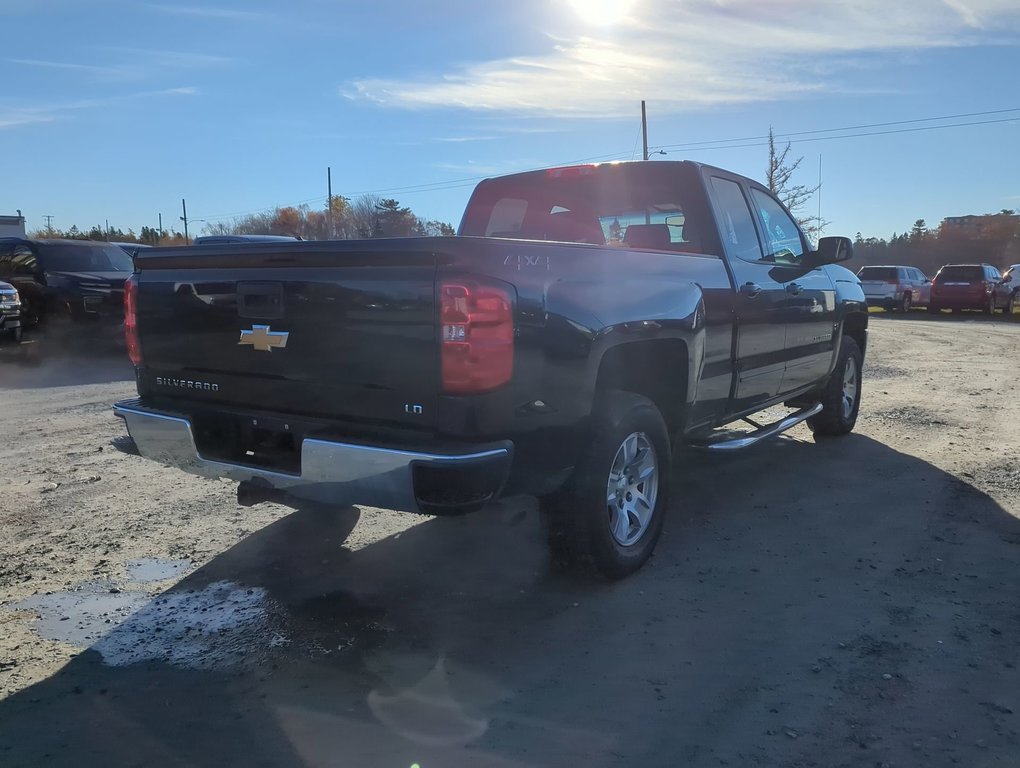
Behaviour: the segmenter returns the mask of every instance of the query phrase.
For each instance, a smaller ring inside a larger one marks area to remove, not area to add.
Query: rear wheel
[[[11,337],[12,341],[16,344],[21,344],[23,332],[22,327],[19,326],[11,331]]]
[[[565,489],[539,500],[546,523],[553,557],[560,563],[595,571],[610,579],[620,579],[638,570],[650,557],[661,534],[670,486],[671,455],[667,427],[657,407],[648,398],[629,392],[611,391],[602,398],[596,409],[594,435]]]
[[[995,314],[996,305],[995,300],[994,293],[988,299],[984,308],[984,313],[991,316]]]
[[[1013,314],[1015,310],[1017,302],[1017,294],[1014,292],[1009,296],[1004,312],[1008,316]]]
[[[905,293],[900,303],[900,311],[904,313],[910,312],[912,305],[912,298],[910,293]]]
[[[815,435],[843,435],[853,431],[859,411],[861,391],[862,356],[856,341],[848,336],[843,336],[841,343],[837,365],[819,399],[824,409],[818,414],[808,419],[808,424]]]

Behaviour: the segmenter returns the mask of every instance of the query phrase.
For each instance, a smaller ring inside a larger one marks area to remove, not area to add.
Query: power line
[[[775,138],[788,138],[823,133],[827,133],[910,124],[924,122],[929,122],[1019,112],[1020,108],[1009,108],[996,110],[905,120],[847,126],[838,128],[819,129],[815,130],[774,134]],[[695,147],[713,144],[728,144],[733,142],[756,141],[767,139],[768,135],[743,137],[676,144],[670,144],[660,145],[661,148],[682,148]],[[967,125],[984,123],[963,123],[954,125]]]
[[[870,136],[909,133],[972,126],[1014,122],[1020,121],[1019,117],[992,120],[958,123],[936,126],[928,126],[880,131],[845,134],[834,136],[820,136],[798,139],[799,143],[813,142]],[[687,151],[698,151],[724,149],[730,149],[767,146],[767,142],[758,141],[753,143],[733,144],[714,146],[691,147],[681,146]],[[785,138],[788,134],[775,134],[775,138]]]
[[[876,128],[1009,113],[1020,112],[1020,108],[1004,109],[859,125],[775,134],[775,138],[784,139],[796,138],[799,143],[905,133],[994,124],[1020,121],[1020,117],[895,129],[886,131],[870,131],[854,133],[841,133],[847,131],[855,131],[866,128]],[[442,181],[403,186],[383,188],[345,193],[345,198],[398,193],[402,195],[445,191],[472,186],[490,176],[483,175]],[[676,144],[657,145],[662,149],[680,149],[688,151],[700,151],[718,149],[733,149],[766,146],[768,135],[762,135]],[[321,194],[301,201],[221,214],[203,214],[202,219],[221,219],[249,215],[269,211],[282,207],[297,206],[321,200]],[[619,152],[581,158],[518,171],[522,173],[566,165],[597,161],[621,160],[634,155],[635,149],[633,153]],[[836,136],[817,136],[825,133],[840,133]]]
[[[350,198],[366,195],[378,195],[390,193],[412,194],[420,192],[442,191],[470,186],[491,176],[485,175],[399,187],[393,187],[343,193],[343,196]],[[283,204],[277,204],[251,210],[219,214],[203,214],[203,218],[209,219],[234,217],[264,212],[283,207],[295,206],[321,200],[321,195],[301,201]],[[627,155],[626,151],[588,157],[517,171],[522,173],[566,165],[597,161],[606,161],[624,159]]]

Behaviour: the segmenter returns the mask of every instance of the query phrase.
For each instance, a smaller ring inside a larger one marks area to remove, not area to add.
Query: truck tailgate
[[[271,249],[225,249],[213,246],[179,250],[172,257],[139,257],[137,316],[143,363],[139,371],[140,391],[149,396],[220,406],[228,405],[270,412],[428,428],[434,426],[440,362],[435,321],[435,256],[427,252],[353,252],[341,246],[334,252],[289,253],[274,260]]]

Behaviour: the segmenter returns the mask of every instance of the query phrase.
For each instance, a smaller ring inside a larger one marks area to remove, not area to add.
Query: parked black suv
[[[122,322],[124,282],[134,269],[131,257],[120,248],[110,243],[76,240],[0,238],[0,280],[12,284],[20,293],[22,305],[22,318],[30,326],[49,316],[64,316],[76,321],[105,320]]]

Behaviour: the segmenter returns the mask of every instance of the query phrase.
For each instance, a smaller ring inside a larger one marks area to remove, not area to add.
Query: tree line
[[[867,265],[885,264],[917,267],[931,277],[946,263],[988,263],[996,266],[1001,270],[1011,264],[1020,263],[1020,211],[1003,209],[997,213],[991,213],[971,219],[971,227],[955,219],[945,219],[938,227],[929,228],[924,219],[917,219],[910,229],[902,233],[893,233],[889,239],[871,237],[865,238],[858,232],[854,241],[854,257],[851,263],[855,269]]]
[[[446,222],[421,218],[394,199],[366,195],[353,200],[336,195],[323,210],[313,209],[306,205],[281,207],[232,219],[231,221],[207,224],[202,231],[211,235],[240,234],[269,234],[297,236],[307,240],[334,239],[360,239],[386,237],[451,236],[455,234],[454,228]]]
[[[334,195],[329,205],[320,210],[305,205],[287,206],[234,218],[228,221],[205,223],[201,232],[210,235],[241,234],[264,234],[296,236],[306,240],[428,236],[453,236],[456,230],[448,223],[420,217],[394,199],[366,195],[353,200]],[[175,228],[166,229],[144,226],[139,230],[94,226],[88,229],[80,229],[74,225],[65,230],[49,227],[31,232],[30,237],[126,242],[160,246],[185,244],[185,235]]]

